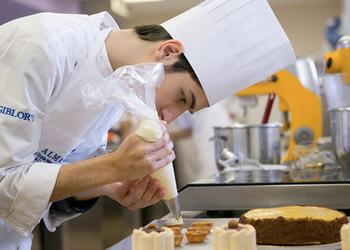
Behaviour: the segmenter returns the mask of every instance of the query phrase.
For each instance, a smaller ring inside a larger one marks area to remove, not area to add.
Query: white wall
[[[310,57],[319,56],[322,52],[322,57],[325,49],[325,45],[324,32],[327,19],[342,14],[342,0],[324,0],[286,1],[286,3],[280,3],[284,0],[275,1],[270,1],[270,4],[291,42],[297,56],[299,57],[312,56]]]

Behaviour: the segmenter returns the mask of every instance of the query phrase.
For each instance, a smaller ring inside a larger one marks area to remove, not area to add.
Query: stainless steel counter
[[[337,168],[331,169],[301,171],[275,170],[223,171],[207,178],[193,182],[179,190],[179,199],[182,211],[233,210],[248,210],[256,208],[280,206],[293,205],[315,205],[344,210],[350,209],[350,199],[348,194],[350,193],[350,171]]]

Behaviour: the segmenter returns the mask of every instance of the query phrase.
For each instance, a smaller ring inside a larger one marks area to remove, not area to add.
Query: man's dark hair
[[[142,25],[140,26],[136,26],[134,29],[139,38],[146,41],[163,41],[173,39],[169,33],[160,25]],[[201,87],[199,80],[194,71],[192,67],[183,53],[179,56],[179,61],[178,61],[172,65],[164,68],[165,72],[188,72],[191,76],[193,80],[195,80]]]

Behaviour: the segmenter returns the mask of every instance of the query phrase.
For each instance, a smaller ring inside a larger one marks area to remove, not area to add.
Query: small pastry
[[[185,232],[186,237],[189,242],[192,243],[200,243],[204,241],[207,235],[207,232],[202,231],[199,231],[195,232]]]
[[[193,228],[201,228],[203,230],[207,230],[205,231],[210,232],[211,229],[213,224],[214,223],[206,221],[202,221],[200,222],[193,222],[192,225]]]
[[[167,227],[171,229],[172,231],[173,229],[174,235],[178,235],[182,233],[181,232],[183,227],[183,225],[175,226],[168,226],[164,225],[162,226]]]
[[[144,228],[134,229],[132,235],[132,250],[150,250],[154,249],[173,250],[174,248],[174,232],[169,228],[163,227],[159,228],[152,222],[148,227]]]
[[[180,246],[181,243],[183,239],[183,235],[181,234],[176,234],[178,235],[174,235],[174,245],[175,247]]]
[[[205,232],[209,233],[208,232],[207,228],[203,227],[190,227],[186,229],[188,230],[186,231],[191,232]]]
[[[216,226],[213,230],[213,245],[214,249],[234,249],[253,250],[257,250],[256,243],[256,233],[254,227],[248,224],[244,225],[245,224],[239,224],[236,220],[232,220],[227,224],[220,226]]]
[[[170,227],[168,228],[175,227],[179,227],[183,228],[184,227],[184,223],[182,219],[183,218],[178,219],[172,218],[174,219],[171,219],[165,222],[163,226]]]

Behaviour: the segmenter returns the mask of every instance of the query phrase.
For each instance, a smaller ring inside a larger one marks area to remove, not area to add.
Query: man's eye
[[[182,94],[180,98],[180,100],[184,103],[186,103],[186,99],[184,94]]]

